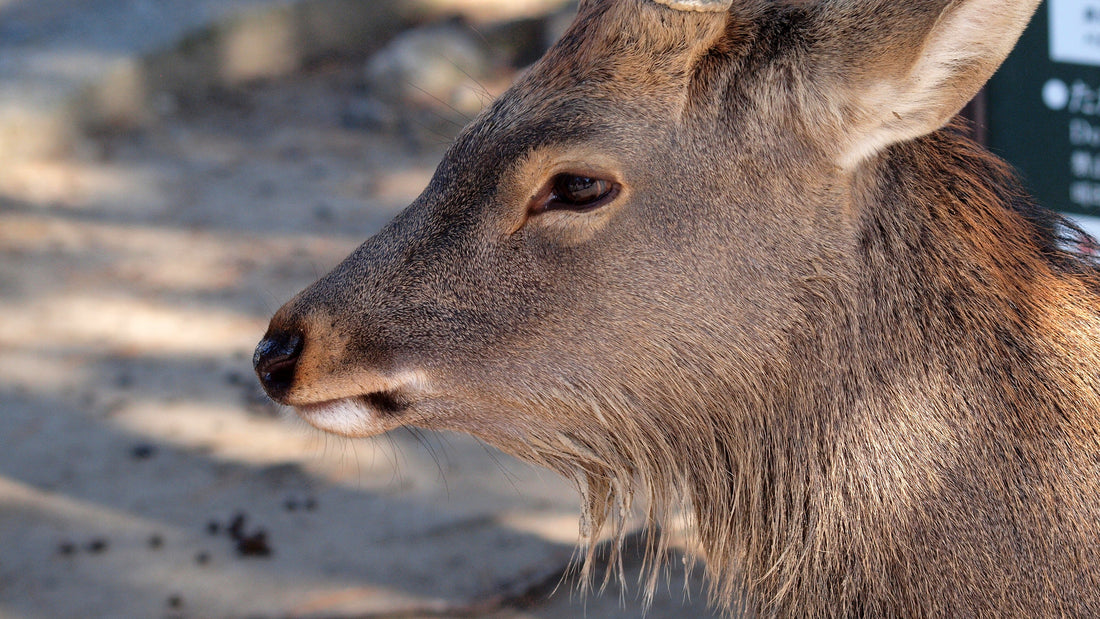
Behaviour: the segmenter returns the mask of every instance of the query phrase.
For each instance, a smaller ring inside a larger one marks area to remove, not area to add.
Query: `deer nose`
[[[300,334],[289,332],[269,333],[258,345],[253,356],[253,366],[265,391],[274,401],[281,401],[293,383],[298,363],[303,346],[303,339]]]

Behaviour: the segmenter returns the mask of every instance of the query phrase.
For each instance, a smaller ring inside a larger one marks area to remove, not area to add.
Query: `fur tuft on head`
[[[715,12],[721,12],[728,11],[732,4],[732,0],[653,0],[675,10],[684,11]]]

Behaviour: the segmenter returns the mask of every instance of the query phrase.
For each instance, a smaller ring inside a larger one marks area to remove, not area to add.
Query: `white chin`
[[[314,427],[327,432],[350,437],[360,437],[380,434],[389,429],[382,421],[380,415],[357,398],[350,398],[296,407],[299,416]]]

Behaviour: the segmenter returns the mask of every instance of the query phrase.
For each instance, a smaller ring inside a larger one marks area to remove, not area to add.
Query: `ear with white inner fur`
[[[854,166],[893,144],[915,138],[943,127],[973,97],[1006,58],[1041,0],[877,0],[873,1],[823,0],[815,6],[811,68],[810,80],[824,86],[828,115],[839,123],[841,150],[838,163],[846,168]]]

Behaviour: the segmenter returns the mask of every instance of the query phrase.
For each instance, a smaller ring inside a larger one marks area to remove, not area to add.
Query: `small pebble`
[[[75,544],[71,542],[62,542],[58,547],[58,551],[60,555],[67,556],[71,556],[75,554],[77,550],[77,548]]]
[[[306,499],[304,506],[307,511],[314,511],[317,507],[317,502],[315,498],[311,497]]]
[[[92,540],[87,544],[86,549],[89,552],[93,554],[100,554],[106,551],[109,546],[109,542],[103,538],[97,538]]]
[[[208,534],[214,536],[220,534],[221,524],[214,520],[212,520],[207,522],[206,529]]]
[[[286,511],[293,512],[298,509],[298,502],[294,499],[288,499],[284,502],[284,506]]]
[[[209,564],[210,560],[210,556],[208,552],[203,551],[196,554],[195,560],[198,565],[205,565]]]
[[[168,607],[174,609],[180,609],[183,605],[183,600],[181,595],[177,594],[173,594],[168,598],[167,603]]]
[[[267,540],[267,534],[265,530],[261,529],[252,535],[243,537],[238,539],[236,548],[238,553],[242,556],[251,557],[263,557],[270,556],[272,552]]]
[[[131,449],[131,457],[136,460],[145,460],[154,456],[157,450],[156,446],[148,443],[142,443],[133,446]]]
[[[243,535],[243,531],[246,519],[246,515],[242,512],[238,512],[231,521],[227,529],[227,531],[233,540],[239,540]]]
[[[148,544],[149,548],[154,550],[159,549],[163,547],[163,538],[158,534],[153,534],[148,540]]]

